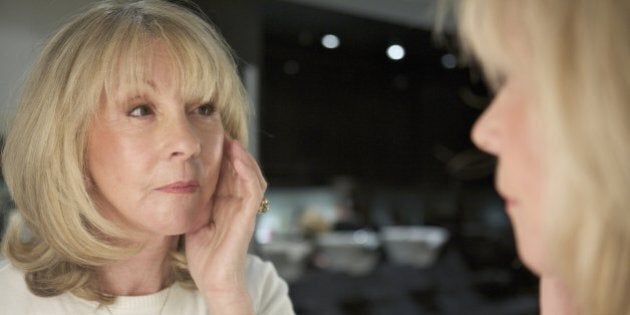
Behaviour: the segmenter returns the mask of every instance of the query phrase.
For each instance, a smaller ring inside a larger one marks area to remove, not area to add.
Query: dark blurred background
[[[269,183],[270,212],[259,218],[252,251],[275,263],[279,273],[290,283],[290,292],[297,314],[538,314],[537,281],[522,265],[516,255],[511,226],[493,186],[494,159],[475,149],[468,136],[473,123],[491,98],[476,68],[461,63],[451,20],[447,21],[445,33],[438,36],[432,31],[436,0],[277,0],[209,1],[197,0],[197,4],[220,29],[238,57],[239,66],[252,103],[251,151],[258,158]],[[79,7],[80,1],[65,0],[68,9],[54,19],[36,25],[41,38],[59,22],[58,18]],[[46,12],[47,7],[32,0],[28,4],[9,7],[25,15]],[[0,215],[12,207],[5,189],[0,186]],[[22,21],[11,24],[13,29],[33,26]],[[30,46],[31,56],[38,46],[36,42]]]

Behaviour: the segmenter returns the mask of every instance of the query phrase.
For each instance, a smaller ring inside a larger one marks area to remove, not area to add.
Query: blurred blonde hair
[[[3,153],[3,169],[6,181],[20,214],[13,215],[3,242],[3,251],[13,264],[25,272],[27,284],[33,293],[40,296],[54,296],[69,291],[81,297],[109,304],[116,298],[100,291],[96,271],[98,267],[124,258],[137,252],[139,248],[128,243],[129,232],[113,224],[100,215],[89,194],[86,167],[86,131],[103,98],[110,98],[118,87],[133,89],[143,80],[151,43],[159,42],[166,48],[175,67],[179,72],[178,83],[185,99],[214,102],[218,107],[225,130],[234,139],[246,142],[246,103],[243,86],[236,71],[236,66],[227,44],[212,26],[192,10],[160,0],[104,1],[96,3],[66,24],[48,41],[35,64],[24,87]],[[171,253],[175,280],[191,287],[195,287],[187,270],[183,247],[180,243],[177,252]]]
[[[546,202],[546,247],[549,267],[563,279],[570,289],[580,314],[630,314],[630,236],[630,92],[630,0],[461,0],[458,5],[458,25],[464,48],[479,60],[492,85],[496,86],[502,71],[509,67],[529,67],[533,78],[538,115],[543,127],[548,186]],[[514,51],[520,48],[528,50],[528,60],[519,60],[520,55]]]

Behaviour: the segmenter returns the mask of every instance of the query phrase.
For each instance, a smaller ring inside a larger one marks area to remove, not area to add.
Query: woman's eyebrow
[[[158,88],[154,81],[152,80],[148,80],[144,82],[151,87],[155,92],[156,90],[157,92]]]
[[[132,97],[127,97],[126,100],[128,102],[133,102],[144,98],[144,97],[138,94],[139,95],[130,96]]]
[[[125,98],[127,102],[132,102],[141,99],[145,97],[143,94],[144,93],[139,93],[135,92],[138,93],[134,95],[129,97]],[[152,80],[147,80],[142,82],[144,83],[148,86],[155,92],[157,92],[159,89],[157,84]],[[136,89],[141,91],[141,88]]]

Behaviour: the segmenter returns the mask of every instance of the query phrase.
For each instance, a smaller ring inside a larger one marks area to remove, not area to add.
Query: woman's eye
[[[491,88],[494,95],[498,94],[501,89],[507,84],[509,78],[506,73],[498,73],[493,79],[490,83]]]
[[[508,80],[508,77],[504,74],[502,74],[498,76],[496,80],[496,85],[498,89],[501,89],[505,85]]]
[[[211,116],[216,110],[214,105],[210,103],[206,104],[201,105],[195,109],[196,113],[203,116]]]
[[[136,117],[140,117],[145,116],[151,114],[151,110],[149,106],[145,105],[139,105],[141,106],[134,107],[128,114],[129,116]]]

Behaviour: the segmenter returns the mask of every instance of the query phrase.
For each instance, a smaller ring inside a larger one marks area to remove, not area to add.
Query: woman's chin
[[[538,276],[540,276],[543,270],[543,262],[542,255],[536,252],[536,249],[527,248],[522,244],[518,244],[518,254],[519,258],[525,267],[526,267],[533,273]]]
[[[182,226],[179,234],[184,234],[196,231],[210,223],[210,211],[206,211],[202,213],[199,213],[196,217],[189,220],[186,224]]]
[[[175,236],[184,234],[196,231],[204,226],[209,222],[209,218],[199,218],[197,219],[174,220],[172,221],[153,225],[150,227],[145,227],[144,231],[148,232],[150,238],[154,237],[167,236]]]

